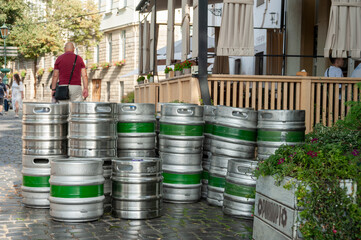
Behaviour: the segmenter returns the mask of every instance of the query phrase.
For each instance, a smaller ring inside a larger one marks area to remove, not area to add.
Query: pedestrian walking
[[[64,101],[81,101],[85,100],[88,96],[88,79],[85,65],[82,58],[74,53],[75,48],[73,43],[69,42],[65,44],[64,49],[65,53],[58,57],[55,63],[53,75],[51,89],[52,87],[52,96],[54,96],[56,91],[57,85],[62,86],[68,86],[69,99]],[[82,86],[81,79],[83,79],[83,90]]]
[[[4,102],[4,108],[5,114],[7,114],[9,109],[9,104],[11,99],[10,90],[10,86],[7,84],[5,85],[6,87]]]
[[[12,87],[12,100],[13,108],[15,111],[15,118],[19,118],[19,110],[22,109],[22,101],[24,97],[23,83],[22,82],[20,78],[19,74],[14,74],[14,79],[11,89]]]
[[[3,84],[2,79],[0,76],[0,115],[3,115],[3,110],[4,100],[6,93],[6,87],[4,83]]]

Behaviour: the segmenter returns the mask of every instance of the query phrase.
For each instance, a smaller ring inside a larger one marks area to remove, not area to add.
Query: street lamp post
[[[4,22],[3,26],[0,27],[1,37],[3,40],[4,38],[4,68],[1,69],[1,72],[5,74],[4,78],[3,79],[4,84],[7,84],[8,78],[7,80],[6,74],[10,72],[10,69],[6,68],[6,39],[9,33],[9,31],[8,27],[7,27]]]

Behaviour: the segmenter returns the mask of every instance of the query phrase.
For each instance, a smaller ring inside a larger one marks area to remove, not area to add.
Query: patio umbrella
[[[193,0],[193,29],[192,46],[193,44],[192,53],[192,57],[194,58],[198,57],[198,0]]]
[[[143,26],[143,65],[143,74],[148,73],[150,69],[150,35],[149,22],[146,20],[145,19]]]
[[[139,63],[139,74],[142,74],[143,66],[143,25],[140,21],[139,26],[139,61],[138,59]]]
[[[182,56],[181,60],[184,61],[186,60],[188,55],[190,52],[190,7],[189,9],[190,4],[190,0],[182,0],[182,24]]]
[[[332,0],[332,3],[330,13],[329,24],[325,46],[324,51],[324,56],[328,58],[331,51],[332,57],[346,58],[348,54],[353,58],[361,58],[361,0]]]
[[[254,41],[253,18],[253,0],[224,0],[223,10],[222,17],[219,40],[217,48],[217,56],[254,56]]]
[[[212,73],[215,74],[229,74],[229,57],[227,56],[217,56],[216,54],[214,61],[214,63]],[[220,28],[216,26],[215,31],[215,43],[216,47],[218,45]]]

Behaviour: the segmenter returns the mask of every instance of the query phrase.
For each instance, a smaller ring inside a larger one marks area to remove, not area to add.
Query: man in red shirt
[[[88,80],[86,68],[82,58],[79,56],[77,57],[76,64],[74,70],[73,75],[69,84],[69,81],[76,55],[74,53],[75,48],[72,42],[67,42],[64,48],[65,53],[59,56],[55,62],[53,75],[52,82],[52,96],[55,94],[56,84],[59,80],[59,85],[69,85],[69,98],[70,97],[69,101],[83,101],[82,96],[85,100],[88,96]],[[83,80],[83,91],[81,85],[81,77]]]

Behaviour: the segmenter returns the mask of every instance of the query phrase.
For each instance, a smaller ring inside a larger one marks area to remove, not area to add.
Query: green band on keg
[[[235,184],[227,182],[225,184],[225,193],[235,196],[249,198],[255,198],[255,187],[240,185]]]
[[[203,135],[204,127],[203,125],[178,125],[164,124],[160,124],[160,134],[168,135],[185,136],[201,136]]]
[[[202,179],[207,179],[208,181],[209,177],[209,172],[207,171],[203,171],[202,174]]]
[[[279,142],[303,142],[305,138],[305,132],[303,131],[288,131],[290,132],[282,131],[265,131],[259,130],[257,140],[260,141]]]
[[[201,173],[197,174],[182,174],[164,173],[163,171],[163,175],[164,179],[163,181],[164,183],[177,184],[200,184],[201,180]]]
[[[213,129],[214,125],[212,124],[205,124],[204,130],[204,134],[205,133],[213,134]]]
[[[209,180],[208,185],[216,187],[223,188],[225,187],[225,182],[226,182],[225,178],[216,177],[211,175],[209,175]]]
[[[28,187],[50,187],[49,181],[50,177],[51,176],[23,176],[23,186]]]
[[[103,184],[99,184],[101,185],[80,186],[61,186],[51,185],[50,188],[50,196],[54,197],[65,198],[85,198],[96,197],[104,195],[104,189]]]
[[[214,125],[213,130],[213,135],[219,136],[221,137],[232,138],[240,140],[251,141],[256,141],[257,137],[257,133],[256,130],[246,130],[235,128],[222,126],[218,125]]]
[[[155,123],[150,122],[144,123],[132,123],[118,122],[117,127],[117,132],[120,133],[142,133],[155,132]]]

